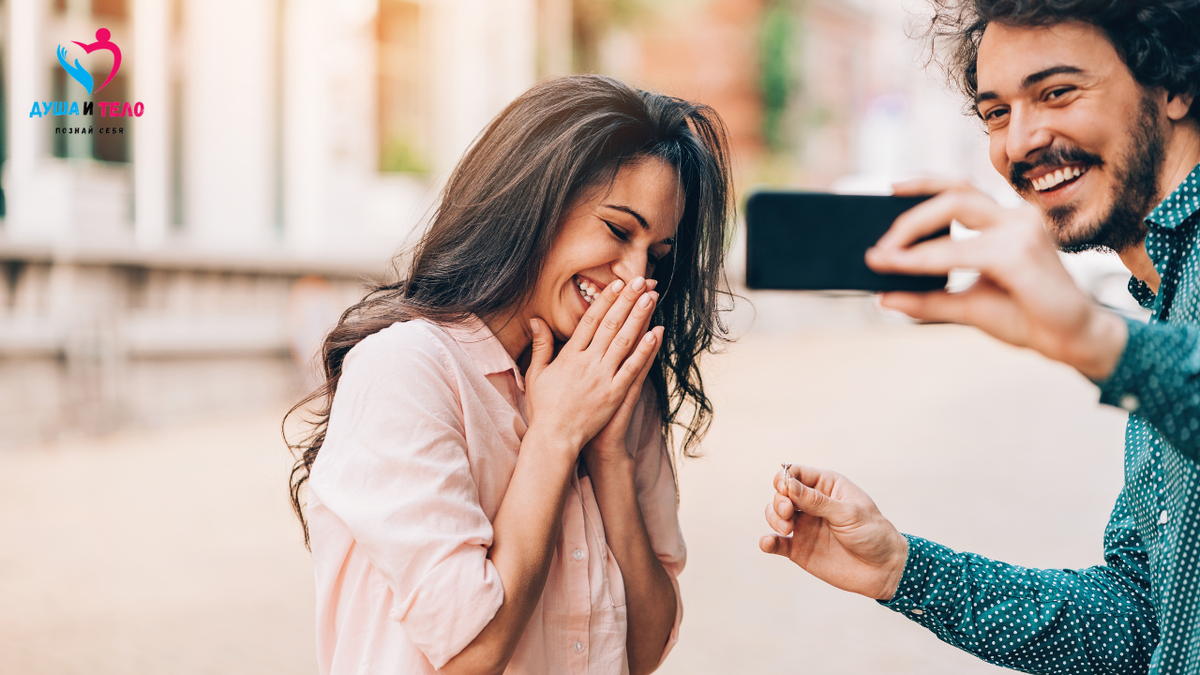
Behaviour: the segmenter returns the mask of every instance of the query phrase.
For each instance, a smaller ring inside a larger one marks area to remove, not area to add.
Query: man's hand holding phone
[[[1122,318],[1097,306],[1078,287],[1063,266],[1038,212],[1031,207],[1006,208],[966,183],[922,179],[896,185],[897,196],[937,195],[899,216],[889,231],[865,254],[868,267],[881,274],[944,275],[953,269],[973,268],[981,274],[979,280],[964,292],[884,292],[881,305],[919,320],[970,324],[1009,344],[1031,348],[1052,359],[1071,365],[1095,382],[1106,380],[1117,364],[1126,341],[1128,329]],[[945,237],[922,242],[928,235],[941,230],[953,219],[981,235],[960,241]]]

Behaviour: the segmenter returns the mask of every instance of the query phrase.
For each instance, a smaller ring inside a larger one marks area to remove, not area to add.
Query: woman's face
[[[619,279],[627,284],[639,276],[649,278],[654,272],[655,262],[670,253],[685,203],[684,194],[675,168],[658,158],[646,158],[624,164],[617,173],[609,190],[599,189],[586,194],[571,206],[552,245],[530,301],[523,311],[526,327],[530,318],[539,318],[547,322],[558,340],[564,341],[569,338],[590,304],[589,296],[596,296],[609,284]]]

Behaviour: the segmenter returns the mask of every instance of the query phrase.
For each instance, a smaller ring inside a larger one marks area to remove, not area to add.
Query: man
[[[866,259],[879,272],[944,274],[952,268],[976,268],[982,278],[966,293],[886,294],[883,304],[921,320],[970,323],[1006,342],[1030,348],[1074,367],[1099,385],[1101,402],[1129,410],[1124,483],[1104,536],[1106,564],[1083,570],[1034,570],[1011,566],[899,533],[861,490],[837,473],[794,465],[787,480],[776,474],[776,496],[766,515],[777,536],[763,537],[762,550],[785,556],[827,583],[874,598],[934,632],[939,638],[999,665],[1040,673],[1200,673],[1200,308],[1200,126],[1192,102],[1200,84],[1200,0],[937,0],[932,36],[952,40],[950,65],[989,132],[991,161],[1031,206],[1006,210],[970,187],[922,180],[897,187],[898,194],[939,193],[899,219]],[[1113,249],[1133,274],[1129,289],[1153,314],[1149,325],[1127,321],[1096,306],[1076,287],[1058,260],[1055,247],[1068,251]],[[970,240],[916,242],[954,219],[982,234]]]

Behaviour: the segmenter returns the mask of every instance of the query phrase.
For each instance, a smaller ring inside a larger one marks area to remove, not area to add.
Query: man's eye
[[[985,113],[984,118],[985,121],[990,122],[994,121],[998,119],[1002,116],[1007,113],[1007,109],[1001,108],[995,108]]]
[[[1065,95],[1071,91],[1071,87],[1061,87],[1049,91],[1046,95],[1046,100],[1054,100],[1061,97]]]

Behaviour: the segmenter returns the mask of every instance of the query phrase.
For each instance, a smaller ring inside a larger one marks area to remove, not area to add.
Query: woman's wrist
[[[573,438],[570,433],[551,429],[532,423],[527,429],[521,444],[521,454],[535,454],[544,459],[553,462],[558,460],[569,466],[574,467],[583,443]]]
[[[623,444],[619,447],[601,448],[588,445],[584,449],[582,454],[590,475],[596,478],[628,478],[631,483],[636,464],[633,458]]]

